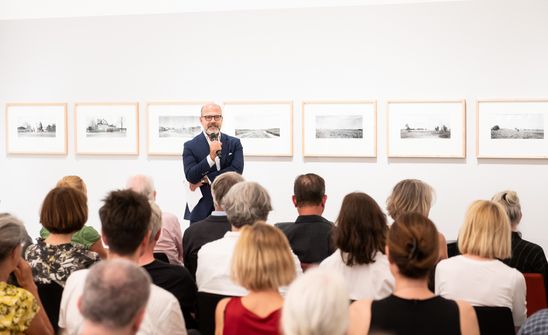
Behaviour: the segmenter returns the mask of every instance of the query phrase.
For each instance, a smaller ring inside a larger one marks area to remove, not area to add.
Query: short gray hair
[[[83,293],[81,299],[80,310],[83,317],[93,323],[102,325],[108,328],[119,329],[128,326],[139,312],[145,308],[150,295],[151,285],[151,281],[149,276],[144,269],[127,260],[121,259],[116,259],[99,262],[91,268],[85,282]]]
[[[328,272],[323,269],[315,268],[307,271],[290,285],[286,295],[282,312],[282,327],[285,335],[341,335],[345,334],[348,326],[348,316],[349,296],[346,285],[342,277],[338,273]]]
[[[5,259],[16,247],[26,241],[27,234],[24,226],[22,222],[14,216],[8,213],[0,213],[0,261]]]
[[[229,223],[233,226],[237,228],[247,225],[251,225],[260,220],[266,221],[269,213],[272,209],[270,196],[265,188],[256,182],[240,182],[233,186],[224,197],[222,203],[222,207],[226,212]]]
[[[150,242],[154,241],[155,239],[156,234],[161,230],[162,226],[162,212],[160,208],[155,202],[151,201],[149,201],[152,211],[150,221],[150,229],[151,233]]]
[[[244,178],[239,174],[235,172],[227,172],[222,174],[215,178],[215,179],[211,185],[211,190],[214,203],[215,207],[221,206],[222,200],[229,190],[236,184],[244,181]]]
[[[144,175],[136,175],[129,178],[126,184],[126,188],[130,189],[136,192],[145,196],[150,200],[154,200],[154,196],[155,188],[153,180],[151,177]]]

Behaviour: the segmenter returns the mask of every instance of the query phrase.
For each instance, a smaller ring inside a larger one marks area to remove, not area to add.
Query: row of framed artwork
[[[387,151],[388,157],[445,157],[464,158],[466,154],[466,100],[409,101],[388,101],[386,107]],[[304,157],[377,157],[377,102],[373,100],[349,101],[302,101],[302,147]],[[548,158],[548,143],[543,134],[548,120],[548,100],[477,100],[476,105],[476,152],[478,158]],[[245,156],[293,156],[293,101],[230,101],[223,104],[223,132],[241,138]],[[123,155],[139,155],[139,102],[126,103],[74,103],[74,128],[75,148],[76,154]],[[67,103],[6,103],[6,146],[8,154],[66,154],[68,134]],[[199,110],[206,101],[181,101],[177,102],[146,102],[147,120],[147,146],[149,155],[181,155],[183,143],[200,132]]]

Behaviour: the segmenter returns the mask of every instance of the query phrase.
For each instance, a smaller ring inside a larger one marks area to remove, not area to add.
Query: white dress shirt
[[[149,300],[146,307],[145,316],[137,334],[140,335],[156,335],[173,334],[186,335],[187,333],[183,316],[177,299],[169,292],[155,285],[151,284],[151,290]],[[78,301],[83,292],[84,286],[89,270],[85,269],[74,272],[68,279],[64,288],[62,298],[58,326],[66,330],[68,334],[79,334],[80,330],[84,323],[84,319],[79,310],[78,306]]]

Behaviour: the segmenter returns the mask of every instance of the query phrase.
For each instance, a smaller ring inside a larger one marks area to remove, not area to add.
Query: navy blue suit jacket
[[[222,133],[220,137],[222,148],[220,159],[220,165],[221,169],[217,171],[216,164],[210,167],[207,158],[210,152],[208,142],[203,131],[194,138],[184,143],[184,148],[182,156],[185,176],[187,181],[194,184],[199,182],[205,175],[212,182],[222,173],[232,171],[242,174],[244,166],[243,149],[239,139]],[[209,216],[213,209],[213,200],[212,198],[210,184],[205,184],[200,187],[202,193],[202,197],[191,213],[187,205],[184,218],[188,220],[192,223],[202,220]]]

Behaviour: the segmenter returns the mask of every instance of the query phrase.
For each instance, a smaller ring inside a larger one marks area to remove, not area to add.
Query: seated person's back
[[[29,246],[25,252],[25,258],[32,267],[34,281],[41,284],[47,284],[53,282],[63,286],[72,272],[89,267],[100,259],[97,253],[88,250],[82,245],[71,242],[72,234],[83,228],[88,216],[87,199],[84,193],[73,188],[67,187],[56,187],[49,192],[42,205],[40,216],[40,222],[51,232],[46,239],[38,238],[37,243]]]

